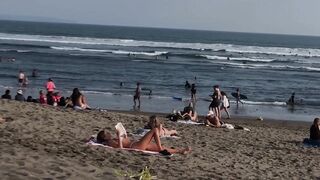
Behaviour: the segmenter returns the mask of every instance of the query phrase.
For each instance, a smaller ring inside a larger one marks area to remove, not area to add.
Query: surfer
[[[134,100],[133,98],[134,103],[134,107],[136,107],[136,100],[138,100],[138,108],[140,108],[140,99],[142,88],[141,90],[140,84],[138,81],[137,83],[136,86],[137,84],[135,91]]]

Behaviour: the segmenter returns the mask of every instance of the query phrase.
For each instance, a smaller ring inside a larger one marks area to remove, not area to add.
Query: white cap
[[[210,110],[207,115],[208,116],[214,115],[214,112],[211,110]]]
[[[23,94],[23,92],[20,88],[19,90],[17,90],[18,95],[19,94]]]

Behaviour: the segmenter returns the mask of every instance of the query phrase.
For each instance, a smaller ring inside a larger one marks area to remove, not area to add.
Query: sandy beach
[[[14,101],[0,100],[0,116],[8,120],[0,125],[0,179],[113,179],[122,178],[116,175],[115,170],[126,170],[138,173],[143,167],[148,166],[151,170],[151,174],[160,179],[316,179],[320,178],[320,148],[304,148],[301,143],[304,137],[309,137],[309,131],[310,123],[302,122],[277,121],[271,120],[257,121],[253,118],[233,118],[229,123],[240,125],[248,128],[252,131],[218,129],[209,127],[183,124],[167,121],[163,114],[159,114],[164,123],[165,127],[178,130],[181,139],[166,138],[162,139],[162,143],[167,146],[180,147],[191,146],[193,150],[190,154],[167,157],[123,150],[106,148],[86,145],[84,140],[104,128],[114,131],[114,125],[118,122],[122,122],[126,128],[128,132],[133,132],[147,123],[150,113],[128,112],[112,112],[86,111],[80,112],[69,109],[64,109],[32,103],[22,103]]]

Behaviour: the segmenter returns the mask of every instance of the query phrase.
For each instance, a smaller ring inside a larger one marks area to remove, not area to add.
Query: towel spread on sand
[[[240,126],[236,125],[228,124],[229,123],[225,123],[221,125],[221,128],[232,129],[242,129],[246,131],[250,131],[250,129]]]
[[[320,140],[312,140],[308,138],[305,138],[303,141],[303,145],[306,147],[319,147],[320,149]]]
[[[132,135],[139,136],[143,136],[151,130],[149,129],[140,128],[134,133],[132,133]],[[175,136],[171,136],[165,135],[167,136],[161,136],[161,138],[173,138],[178,139],[181,137]]]
[[[176,122],[186,124],[199,125],[203,125],[204,123],[195,122],[191,120],[179,120]]]
[[[166,155],[168,154],[163,154],[159,152],[150,151],[146,150],[142,150],[130,148],[122,148],[122,150],[134,151],[139,152],[140,152],[153,155],[169,156],[171,156],[174,154]],[[95,146],[101,146],[106,148],[115,149],[121,149],[119,148],[114,148],[110,146],[105,145],[98,143],[96,143],[96,136],[98,135],[92,135],[88,142],[85,144]]]

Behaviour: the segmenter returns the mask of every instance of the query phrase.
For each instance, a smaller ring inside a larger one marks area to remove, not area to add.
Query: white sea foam
[[[282,106],[286,106],[286,102],[277,102],[279,101],[271,102],[258,102],[252,101],[242,100],[245,104],[256,105],[269,105]]]
[[[261,62],[271,62],[275,60],[273,59],[267,59],[255,58],[239,57],[229,57],[229,60],[228,57],[219,56],[205,55],[199,55],[208,59],[219,60],[224,60],[239,61],[246,61]]]
[[[241,68],[254,69],[276,69],[283,70],[281,69],[297,70],[314,71],[320,72],[320,68],[315,67],[303,66],[296,66],[284,65],[280,65],[262,64],[258,64],[240,63],[232,62],[219,61],[215,62],[210,62],[216,64],[221,64],[229,66],[237,67]]]
[[[64,47],[52,46],[49,48],[57,50],[71,51],[75,51],[92,52],[110,53],[116,54],[131,55],[138,55],[153,56],[157,56],[167,54],[168,52],[161,51],[147,52],[128,51],[118,50],[112,50],[94,49],[83,48],[75,47]]]
[[[128,51],[119,50],[115,51],[112,51],[113,54],[118,54],[133,55],[138,55],[153,56],[158,56],[167,54],[168,52],[161,51],[149,52],[142,52]]]
[[[315,57],[320,57],[320,49],[304,48],[297,48],[275,47],[247,46],[243,45],[225,44],[219,44],[215,43],[211,44],[203,43],[189,43],[167,42],[145,41],[140,40],[122,39],[97,38],[83,37],[56,36],[33,35],[18,34],[0,33],[0,40],[13,40],[17,41],[38,42],[58,43],[65,44],[73,44],[96,45],[103,45],[126,46],[131,46],[136,47],[140,46],[149,47],[177,48],[190,49],[200,50],[207,49],[217,51],[223,49],[230,52],[243,53],[252,53],[263,54],[292,56]]]

